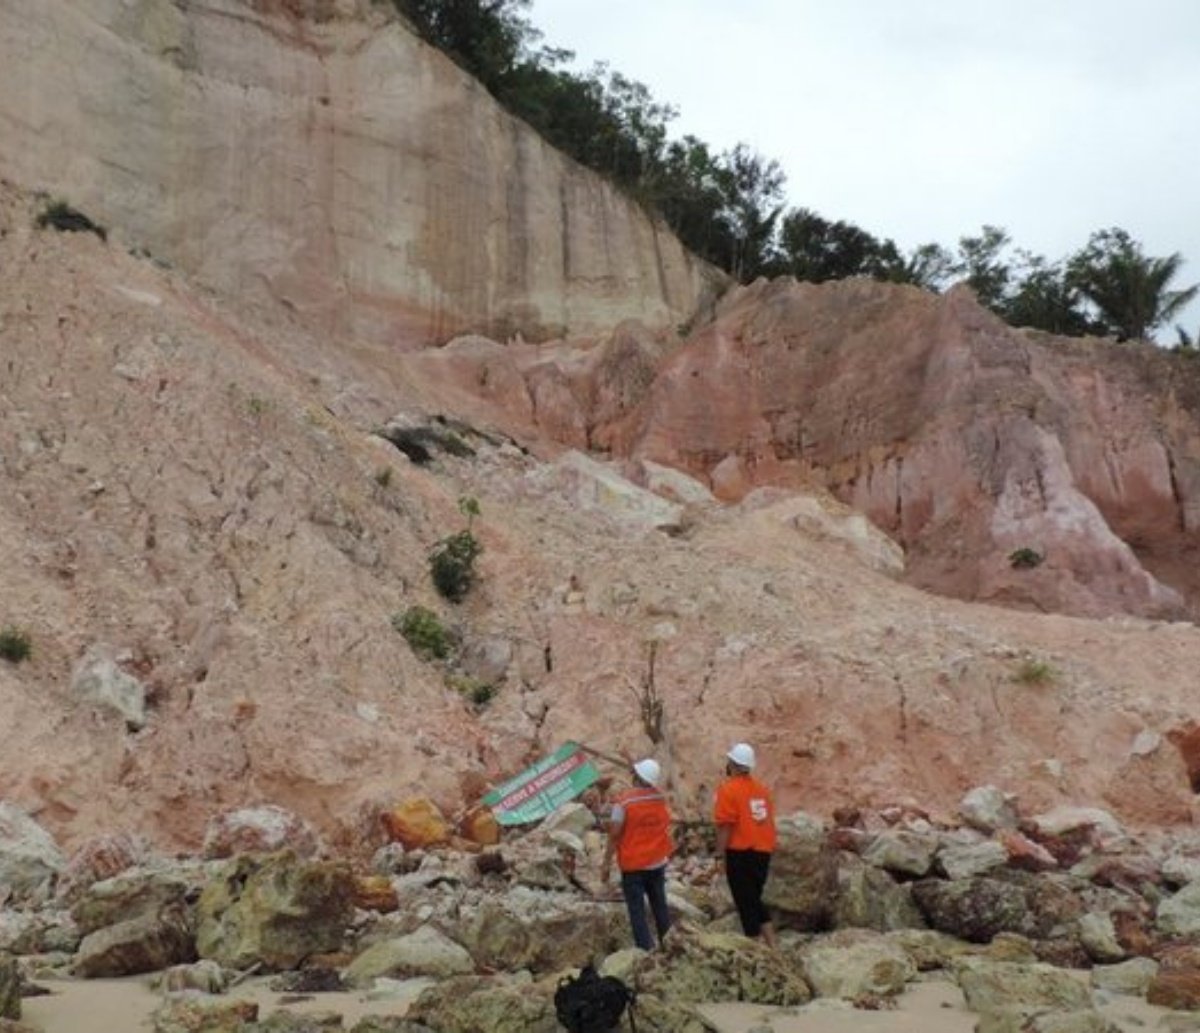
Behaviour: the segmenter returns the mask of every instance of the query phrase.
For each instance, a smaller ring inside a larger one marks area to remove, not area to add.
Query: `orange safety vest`
[[[770,853],[776,848],[775,813],[771,794],[765,785],[746,773],[728,777],[717,789],[714,817],[716,824],[729,826],[731,830],[728,845],[729,850],[752,850]]]
[[[669,833],[670,816],[666,801],[662,794],[653,788],[638,787],[620,794],[614,803],[624,809],[624,819],[617,842],[617,859],[620,870],[626,872],[643,870],[654,867],[666,861],[674,849]]]

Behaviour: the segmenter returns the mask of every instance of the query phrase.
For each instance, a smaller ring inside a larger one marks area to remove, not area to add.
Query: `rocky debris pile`
[[[152,1020],[157,1033],[199,1028],[244,1033],[345,1029],[341,1016],[264,1015],[232,989],[251,973],[279,972],[275,986],[294,994],[350,988],[380,1000],[382,1014],[351,1027],[356,1031],[500,1033],[557,1029],[552,996],[562,974],[591,962],[635,988],[648,1029],[694,1033],[712,1028],[696,1006],[726,1000],[797,1008],[818,997],[874,1009],[931,972],[956,981],[982,1030],[1108,1030],[1098,1006],[1118,995],[1135,995],[1167,1008],[1200,1012],[1200,837],[1184,832],[1135,835],[1101,809],[1066,808],[1022,818],[1015,799],[989,786],[968,792],[954,821],[937,821],[914,807],[841,811],[830,825],[800,812],[783,818],[768,893],[782,937],[779,952],[741,937],[728,896],[708,854],[684,853],[671,865],[670,896],[677,923],[660,951],[630,949],[625,910],[616,893],[595,883],[604,840],[592,810],[572,803],[532,830],[508,830],[494,846],[462,839],[421,800],[399,801],[383,823],[397,837],[365,864],[290,849],[242,852],[232,857],[165,860],[132,850],[85,848],[80,857],[106,858],[105,865],[64,862],[31,818],[12,815],[0,844],[0,866],[8,872],[39,843],[38,857],[52,857],[0,913],[0,1015],[16,1020],[32,979],[56,975],[81,979],[154,973],[164,1001]],[[307,844],[303,826],[271,810],[271,828],[290,828]],[[704,842],[702,836],[684,836],[685,850]],[[1090,969],[1088,981],[1064,970]],[[213,828],[238,827],[228,816]]]

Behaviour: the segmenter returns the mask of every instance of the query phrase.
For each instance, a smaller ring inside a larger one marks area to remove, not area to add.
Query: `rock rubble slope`
[[[242,805],[278,804],[298,813],[334,842],[361,842],[378,808],[419,790],[452,814],[493,782],[571,737],[610,751],[655,752],[666,765],[682,814],[701,815],[731,738],[753,739],[785,808],[917,800],[928,809],[950,808],[970,785],[992,783],[1035,809],[1063,802],[1104,806],[1132,824],[1188,822],[1199,768],[1194,703],[1200,634],[1191,624],[1036,615],[934,597],[900,581],[896,546],[830,496],[763,488],[724,508],[707,501],[703,487],[651,464],[601,467],[535,435],[533,415],[504,429],[505,405],[476,400],[427,355],[412,357],[366,343],[338,344],[285,315],[220,302],[173,273],[91,237],[34,230],[35,202],[5,189],[0,213],[0,568],[5,572],[0,623],[28,630],[35,652],[24,664],[0,662],[0,797],[29,811],[69,849],[101,831],[143,834],[162,846],[198,849],[211,816]],[[439,538],[463,526],[456,502],[465,495],[480,501],[481,582],[459,607],[440,601],[429,582],[425,555]],[[419,659],[393,627],[392,616],[417,603],[435,610],[459,642],[454,667]],[[376,432],[388,424],[456,434],[465,446],[415,463]],[[648,685],[653,642],[653,684],[665,714],[657,745],[645,734],[638,697]],[[487,684],[491,702],[471,702],[472,689]],[[664,342],[668,366],[686,353]]]

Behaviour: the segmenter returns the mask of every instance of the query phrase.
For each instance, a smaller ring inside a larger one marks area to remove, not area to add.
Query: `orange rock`
[[[368,876],[358,876],[354,877],[353,896],[354,905],[359,909],[388,913],[395,911],[399,905],[397,893],[388,876],[370,875]]]
[[[382,815],[382,821],[390,839],[401,843],[407,849],[418,849],[447,843],[451,836],[451,830],[442,813],[432,801],[424,797],[413,797],[402,802]]]
[[[1200,1010],[1200,969],[1194,968],[1163,969],[1154,977],[1147,992],[1147,1003],[1175,1010]]]
[[[1030,839],[1021,833],[1014,830],[1004,830],[998,838],[1007,851],[1009,858],[1008,864],[1012,867],[1031,871],[1046,871],[1056,869],[1059,865],[1055,858],[1046,848]]]
[[[489,809],[482,807],[477,807],[469,811],[460,824],[459,831],[462,837],[476,844],[483,846],[492,846],[500,843],[500,826]]]

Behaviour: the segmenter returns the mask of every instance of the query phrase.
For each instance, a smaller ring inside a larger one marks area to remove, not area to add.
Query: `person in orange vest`
[[[655,943],[647,917],[646,904],[648,900],[660,944],[671,924],[666,894],[666,868],[674,847],[669,832],[671,818],[665,797],[659,789],[662,773],[658,763],[648,757],[633,764],[633,787],[615,798],[611,813],[601,875],[606,884],[611,876],[612,861],[615,853],[621,874],[621,883],[636,946],[646,950],[652,950]]]
[[[778,945],[770,913],[762,899],[776,842],[774,801],[768,788],[750,774],[755,766],[755,752],[749,744],[737,743],[726,753],[726,779],[717,789],[714,811],[717,834],[718,863],[723,864],[726,877],[745,934],[751,938],[761,937],[771,947]]]

